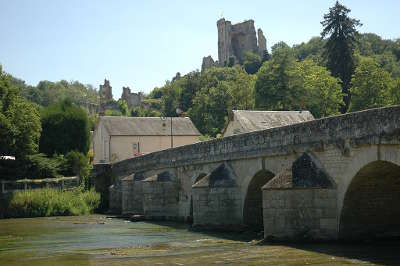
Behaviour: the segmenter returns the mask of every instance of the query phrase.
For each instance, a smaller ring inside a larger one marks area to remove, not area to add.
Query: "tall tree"
[[[69,99],[53,104],[48,107],[43,109],[41,113],[41,121],[43,130],[40,138],[39,151],[51,156],[55,153],[60,154],[65,154],[72,150],[75,150],[87,154],[89,147],[90,138],[89,133],[89,124],[87,114],[84,109],[81,108],[72,103]]]
[[[355,68],[354,58],[354,54],[357,32],[356,28],[362,25],[359,20],[349,17],[348,15],[351,10],[336,1],[335,6],[329,9],[329,13],[324,15],[324,19],[321,23],[324,28],[321,34],[322,39],[329,36],[324,48],[325,48],[324,55],[327,61],[327,68],[331,71],[332,75],[341,79],[344,104],[340,111],[344,114],[348,109],[351,97],[350,90],[350,86],[351,78]]]
[[[30,103],[21,97],[17,88],[13,85],[12,76],[2,71],[2,68],[0,64],[0,155],[15,155],[17,160],[23,159],[28,155],[33,154],[38,151],[38,146],[41,129],[40,118],[38,110]]]

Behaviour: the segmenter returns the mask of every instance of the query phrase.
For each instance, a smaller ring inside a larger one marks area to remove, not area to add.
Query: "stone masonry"
[[[224,66],[229,63],[230,57],[233,57],[236,62],[242,63],[245,52],[251,51],[258,54],[262,57],[264,51],[267,49],[266,44],[266,40],[261,29],[258,30],[258,42],[253,20],[248,20],[241,23],[236,24],[232,25],[230,21],[227,21],[223,18],[217,21],[218,33],[218,58],[220,66]]]
[[[213,66],[226,66],[233,63],[243,63],[243,60],[245,53],[250,51],[259,54],[262,59],[264,53],[267,49],[267,42],[262,30],[259,28],[256,32],[253,20],[248,20],[238,24],[234,24],[222,18],[217,21],[218,37],[218,61],[215,62],[211,56],[203,57],[202,66],[202,71]]]
[[[193,225],[230,229],[260,225],[258,221],[262,220],[265,238],[290,240],[317,239],[400,237],[400,184],[400,106],[392,106],[320,119],[281,127],[241,134],[152,153],[108,165],[94,165],[95,189],[102,192],[102,203],[110,199],[110,208],[122,209],[122,198],[133,200],[133,205],[147,217],[156,219],[193,220]],[[141,175],[131,186],[119,180],[135,173]],[[134,195],[123,197],[117,194],[126,192]],[[114,184],[110,190],[105,188],[109,183]]]
[[[104,80],[104,85],[100,85],[99,93],[100,97],[100,101],[101,103],[105,103],[111,101],[113,98],[112,92],[112,88],[110,85],[110,81],[106,79]]]
[[[140,92],[138,93],[132,93],[129,87],[123,87],[123,91],[121,97],[122,100],[125,100],[129,108],[136,107],[141,105],[142,94]]]

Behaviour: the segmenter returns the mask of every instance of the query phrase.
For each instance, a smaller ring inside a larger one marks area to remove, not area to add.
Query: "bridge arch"
[[[262,191],[262,187],[270,180],[275,176],[273,173],[267,170],[261,170],[254,174],[254,175],[251,179],[248,185],[244,200],[243,209],[243,223],[247,226],[253,230],[259,231],[263,229]]]
[[[350,181],[344,194],[343,203],[340,214],[339,231],[339,238],[354,239],[400,237],[400,164],[384,160],[376,160],[363,165]]]

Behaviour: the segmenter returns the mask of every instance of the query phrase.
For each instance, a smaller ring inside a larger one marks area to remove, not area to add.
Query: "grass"
[[[15,192],[7,201],[7,205],[4,209],[3,217],[10,218],[35,217],[55,216],[84,215],[92,213],[98,206],[100,202],[100,194],[93,190],[83,191],[81,189],[77,188],[70,190],[61,190],[49,188],[42,189]]]

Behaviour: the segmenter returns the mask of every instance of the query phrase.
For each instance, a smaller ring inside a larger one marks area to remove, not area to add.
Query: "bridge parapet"
[[[334,144],[341,148],[345,154],[348,145],[378,144],[390,143],[394,139],[399,140],[400,134],[400,106],[373,109],[320,119],[287,126],[237,135],[160,151],[118,162],[112,165],[112,173],[117,176],[125,176],[135,172],[198,164],[247,158],[283,155],[290,154],[294,151],[323,150],[325,145]]]

